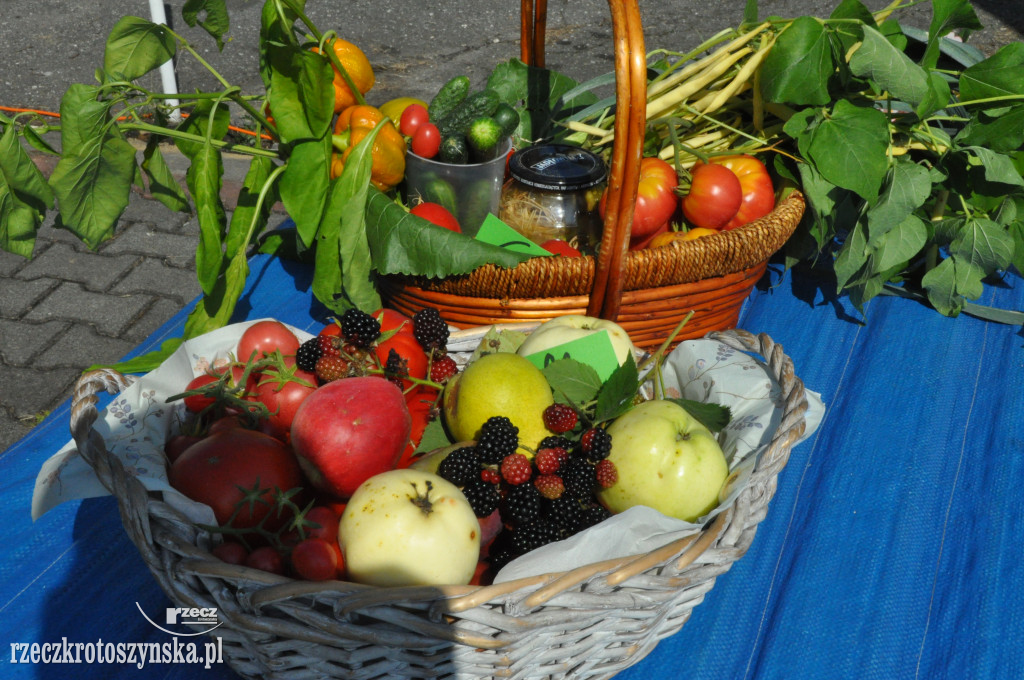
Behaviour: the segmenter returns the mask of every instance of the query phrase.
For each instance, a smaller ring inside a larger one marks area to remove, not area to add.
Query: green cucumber
[[[470,122],[479,117],[492,115],[500,103],[499,95],[491,89],[485,89],[469,95],[447,116],[437,123],[439,129],[443,137],[459,133],[465,134]]]
[[[502,129],[502,136],[510,136],[519,127],[520,118],[519,114],[514,107],[505,102],[500,102],[492,116]]]
[[[436,124],[450,114],[459,104],[465,100],[469,93],[470,83],[468,76],[462,75],[453,78],[444,84],[428,105],[429,120]]]
[[[442,163],[457,164],[467,164],[469,156],[469,150],[466,138],[461,134],[453,134],[443,138],[438,154],[438,158]]]
[[[441,205],[447,209],[454,215],[457,213],[458,205],[458,200],[454,189],[450,183],[444,179],[437,177],[426,183],[422,189],[421,196],[424,201],[436,203]]]
[[[471,157],[477,162],[487,161],[494,157],[500,142],[505,138],[500,125],[492,116],[481,116],[471,121],[466,134],[466,138],[469,145]]]

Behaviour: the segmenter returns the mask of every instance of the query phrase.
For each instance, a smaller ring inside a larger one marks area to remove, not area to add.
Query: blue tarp
[[[845,301],[828,298],[814,277],[773,267],[746,303],[738,326],[767,334],[783,346],[807,387],[823,395],[826,418],[812,438],[795,447],[751,548],[717,583],[680,632],[662,641],[648,657],[616,677],[630,680],[774,678],[888,680],[908,678],[1012,678],[1024,673],[1024,491],[1024,335],[1020,329],[963,316],[950,320],[911,300],[889,297],[872,299],[862,319]],[[64,504],[32,524],[29,514],[32,488],[41,463],[68,440],[68,403],[0,457],[0,500],[5,514],[0,531],[0,624],[3,642],[167,642],[167,636],[144,621],[136,605],[153,617],[169,604],[122,530],[115,503],[108,498]],[[235,320],[269,315],[313,332],[321,326],[321,311],[308,295],[308,271],[261,255],[253,260],[249,287]],[[23,678],[234,678],[227,666],[203,670],[180,662],[138,669],[124,665],[14,665],[9,657],[0,676]],[[1016,274],[987,288],[981,304],[1024,310],[1024,283]],[[145,351],[180,333],[182,312],[136,350]]]

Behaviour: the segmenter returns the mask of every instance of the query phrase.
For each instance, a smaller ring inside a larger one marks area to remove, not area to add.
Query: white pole
[[[168,94],[178,94],[176,79],[173,60],[169,60],[160,66],[163,91]],[[167,25],[165,10],[163,0],[149,0],[151,19],[156,24]],[[181,113],[179,108],[180,100],[176,99],[166,99],[167,104],[174,107],[170,115],[171,122],[178,124],[181,120]]]

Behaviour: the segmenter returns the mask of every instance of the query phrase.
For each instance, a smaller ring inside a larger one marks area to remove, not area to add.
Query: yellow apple
[[[623,364],[633,351],[634,346],[627,332],[618,324],[612,321],[578,314],[570,314],[556,317],[541,324],[537,329],[530,333],[517,352],[523,356],[531,355],[591,334],[605,332],[608,336],[619,365]]]

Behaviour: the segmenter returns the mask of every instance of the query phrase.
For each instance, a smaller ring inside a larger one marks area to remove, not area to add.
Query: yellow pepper
[[[385,118],[378,108],[367,105],[356,105],[343,110],[335,123],[333,141],[336,152],[332,155],[331,174],[332,179],[340,176],[351,150]],[[390,120],[379,130],[372,149],[372,159],[371,182],[380,190],[387,191],[399,183],[404,177],[405,167],[406,141]]]

